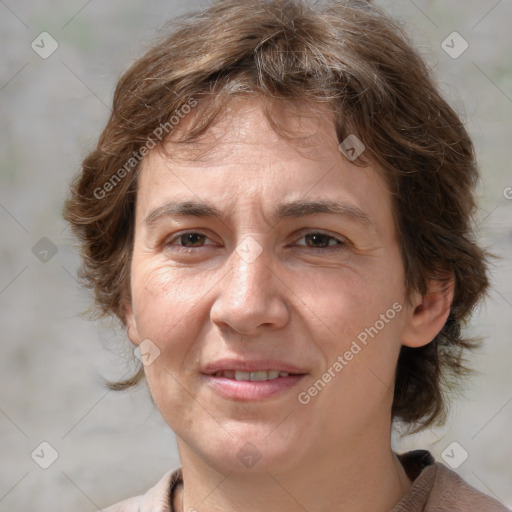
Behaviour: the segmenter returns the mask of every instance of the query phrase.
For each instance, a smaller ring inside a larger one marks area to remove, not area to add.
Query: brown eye
[[[169,248],[184,248],[189,249],[202,247],[208,245],[212,245],[211,243],[207,243],[207,240],[211,242],[210,238],[206,235],[202,233],[198,232],[187,232],[183,233],[179,233],[166,241],[165,246]]]
[[[198,233],[187,233],[179,236],[178,240],[180,241],[180,244],[186,247],[195,247],[202,246],[207,237],[205,235]]]
[[[315,233],[311,234],[305,236],[306,242],[308,246],[313,247],[327,247],[331,245],[329,241],[334,241],[336,246],[339,242],[331,236],[320,233]]]
[[[324,233],[318,232],[313,232],[305,235],[299,240],[305,240],[306,244],[299,243],[296,245],[302,246],[306,246],[314,249],[333,248],[340,245],[344,245],[344,241],[338,239],[330,235]]]

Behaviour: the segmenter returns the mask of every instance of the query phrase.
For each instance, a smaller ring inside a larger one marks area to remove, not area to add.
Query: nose
[[[279,329],[286,325],[289,319],[289,309],[287,305],[287,295],[288,289],[278,275],[278,270],[267,250],[262,252],[254,258],[253,246],[248,255],[241,251],[234,251],[229,258],[227,268],[228,272],[220,282],[217,294],[210,312],[211,321],[223,329],[230,328],[238,333],[248,336],[258,336],[267,329]]]

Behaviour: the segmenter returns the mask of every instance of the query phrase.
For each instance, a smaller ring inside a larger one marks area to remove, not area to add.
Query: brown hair
[[[84,284],[95,291],[96,304],[100,314],[115,314],[124,325],[124,304],[130,300],[130,257],[132,249],[137,178],[140,161],[149,148],[159,145],[191,105],[195,109],[182,140],[194,141],[222,115],[224,105],[235,95],[252,94],[276,101],[303,100],[326,104],[332,110],[339,142],[354,133],[366,146],[361,165],[371,161],[384,171],[394,197],[394,214],[405,270],[407,291],[426,292],[429,280],[454,276],[454,301],[446,325],[431,343],[421,348],[402,347],[397,367],[392,416],[419,429],[445,419],[444,390],[466,371],[463,356],[475,344],[464,338],[461,330],[488,285],[485,253],[474,242],[471,221],[475,208],[474,189],[478,176],[472,143],[460,119],[440,95],[426,65],[412,47],[398,24],[367,1],[350,0],[317,5],[303,1],[257,0],[220,0],[204,11],[181,18],[176,29],[141,58],[121,77],[114,95],[112,114],[95,150],[85,159],[65,207],[65,216],[81,243],[83,260],[80,276]],[[124,390],[142,380],[142,368],[135,376],[111,387]]]

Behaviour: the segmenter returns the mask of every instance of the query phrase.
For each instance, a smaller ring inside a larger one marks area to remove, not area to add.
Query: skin
[[[401,345],[420,346],[430,342],[447,321],[452,293],[432,283],[430,293],[406,300],[403,266],[393,220],[391,196],[377,168],[356,166],[340,153],[331,116],[320,108],[297,103],[280,119],[301,138],[298,145],[285,140],[270,127],[262,111],[262,99],[232,100],[229,113],[204,136],[204,143],[216,143],[208,153],[197,154],[194,147],[168,143],[169,155],[155,149],[144,159],[138,187],[135,235],[131,273],[131,301],[126,307],[128,334],[134,345],[148,339],[161,351],[155,362],[144,367],[150,390],[161,415],[176,434],[185,483],[176,495],[176,510],[219,511],[389,511],[412,485],[390,446],[392,394],[396,364]],[[247,402],[224,398],[200,374],[204,365],[225,357],[243,359],[280,359],[303,369],[308,374],[293,388],[263,400]],[[356,337],[397,303],[403,307],[308,404],[299,403],[298,394],[312,386],[348,350]],[[369,223],[348,215],[320,213],[274,221],[271,214],[282,202],[328,200],[342,202],[363,211]],[[207,202],[222,212],[223,218],[151,214],[170,201]],[[235,250],[250,236],[261,247],[261,254],[248,263]],[[250,442],[261,457],[252,467],[246,467],[237,455]],[[185,232],[199,233],[193,240],[178,236]]]

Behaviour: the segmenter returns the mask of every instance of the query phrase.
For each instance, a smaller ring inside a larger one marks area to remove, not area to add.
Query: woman
[[[145,495],[116,504],[108,511],[391,511],[502,511],[505,507],[473,489],[424,451],[395,455],[390,442],[393,420],[418,430],[444,420],[443,379],[464,374],[460,356],[473,345],[461,335],[461,326],[488,286],[485,253],[474,243],[470,220],[475,205],[473,189],[477,176],[472,143],[456,114],[440,96],[425,66],[393,21],[368,2],[351,0],[315,7],[306,2],[221,0],[202,12],[183,18],[175,31],[133,65],[117,85],[112,114],[95,150],[86,158],[64,213],[82,243],[84,261],[82,276],[95,291],[99,309],[120,319],[143,364],[139,373],[111,386],[124,390],[146,378],[156,406],[177,437],[182,469],[168,474]]]

